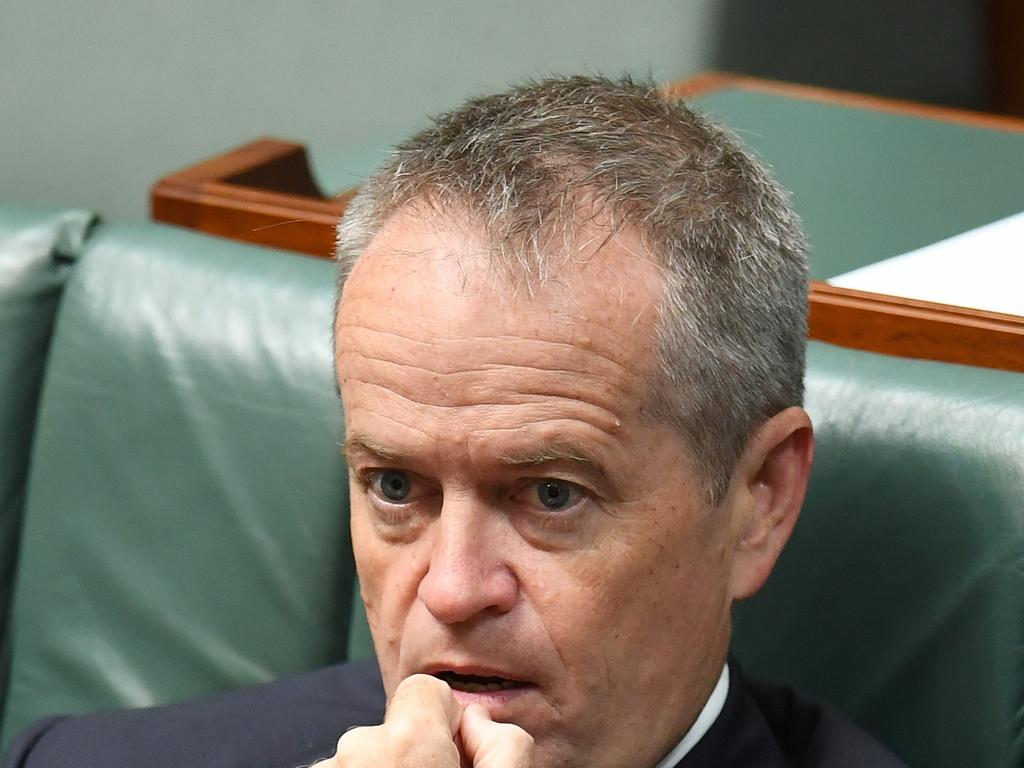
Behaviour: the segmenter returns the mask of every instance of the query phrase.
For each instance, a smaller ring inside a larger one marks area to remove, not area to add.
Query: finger
[[[473,768],[528,768],[532,767],[534,742],[532,736],[519,726],[513,724],[494,722],[484,708],[477,704],[471,704],[463,713],[460,730],[464,750],[467,758],[471,761]]]
[[[446,683],[435,677],[423,674],[417,674],[404,679],[397,688],[389,704],[384,723],[390,726],[400,722],[415,728],[443,729],[449,737],[454,737],[459,730],[462,714],[462,708]]]

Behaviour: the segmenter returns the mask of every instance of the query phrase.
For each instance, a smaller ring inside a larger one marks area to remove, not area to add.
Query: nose
[[[494,514],[466,499],[446,500],[435,524],[435,535],[432,539],[429,566],[418,587],[418,598],[437,620],[445,624],[456,624],[469,621],[479,616],[504,614],[513,608],[518,594],[518,582],[505,557],[505,532]]]

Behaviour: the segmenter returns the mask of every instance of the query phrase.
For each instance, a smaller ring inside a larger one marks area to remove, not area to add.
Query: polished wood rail
[[[329,258],[333,251],[336,225],[355,189],[336,197],[327,197],[319,189],[310,170],[306,149],[302,144],[265,137],[161,178],[152,187],[150,197],[152,219],[238,240]]]

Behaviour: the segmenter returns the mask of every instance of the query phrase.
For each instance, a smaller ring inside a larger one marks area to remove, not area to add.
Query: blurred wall
[[[980,0],[860,0],[856,2],[821,0],[722,0],[718,3],[711,64],[717,68],[919,101],[975,108],[988,107],[987,79],[988,75],[987,3]]]
[[[717,0],[631,0],[625,8],[621,0],[520,0],[516,2],[477,2],[450,0],[294,0],[285,4],[236,0],[0,0],[0,201],[86,206],[117,220],[147,216],[147,187],[160,175],[260,135],[276,135],[310,143],[317,168],[327,187],[344,188],[366,170],[383,146],[422,123],[424,116],[511,80],[553,72],[648,73],[666,82],[708,67]]]
[[[287,4],[235,0],[0,0],[0,201],[80,205],[117,219],[146,217],[148,185],[163,174],[253,138],[270,134],[305,142],[312,146],[314,169],[329,192],[356,183],[387,146],[422,123],[425,116],[513,80],[555,72],[635,72],[668,82],[710,67],[907,98],[977,107],[985,104],[985,4],[976,0],[861,0],[855,3],[820,0],[493,0],[293,0]]]

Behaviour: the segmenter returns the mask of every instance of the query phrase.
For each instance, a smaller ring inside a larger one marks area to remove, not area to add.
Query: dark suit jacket
[[[208,699],[157,708],[46,719],[26,730],[10,748],[1,768],[299,768],[333,754],[337,740],[349,727],[381,723],[385,703],[378,669],[373,662],[357,662]],[[804,699],[788,689],[747,681],[736,663],[730,663],[730,690],[719,718],[677,768],[905,768],[904,764],[831,708]]]

